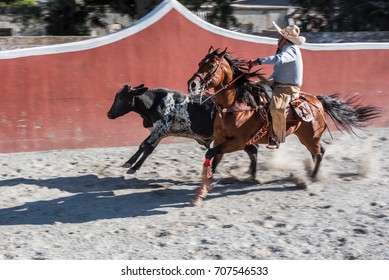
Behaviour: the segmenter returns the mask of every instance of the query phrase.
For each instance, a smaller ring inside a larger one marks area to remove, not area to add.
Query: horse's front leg
[[[244,150],[247,154],[249,157],[250,161],[250,165],[248,170],[247,173],[250,174],[250,179],[254,181],[256,180],[257,160],[258,147],[254,144],[245,147]],[[212,160],[212,172],[214,173],[224,154],[220,153],[215,156]]]
[[[212,173],[215,173],[217,167],[223,157],[223,154],[219,154],[215,156],[212,160]]]
[[[224,155],[220,153],[220,146],[215,146],[217,147],[212,148],[207,151],[203,165],[202,176],[202,181],[201,186],[197,188],[196,192],[191,202],[194,206],[199,204],[204,200],[208,193],[213,187],[213,167],[212,160],[216,157]],[[221,156],[218,160],[220,161]]]

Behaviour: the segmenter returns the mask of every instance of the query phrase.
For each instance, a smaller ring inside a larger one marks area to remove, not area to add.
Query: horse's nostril
[[[194,82],[193,81],[190,85],[191,89],[197,88],[196,87],[196,83]]]
[[[107,116],[110,120],[112,117],[112,116],[108,111]]]

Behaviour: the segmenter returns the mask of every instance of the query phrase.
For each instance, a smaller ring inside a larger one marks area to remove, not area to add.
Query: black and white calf
[[[127,84],[116,93],[115,99],[111,108],[107,114],[108,118],[113,119],[124,115],[132,111],[138,113],[143,119],[143,126],[152,132],[141,144],[138,150],[122,167],[128,168],[127,174],[132,174],[136,172],[162,139],[169,136],[184,137],[194,139],[200,144],[208,148],[213,140],[213,102],[208,100],[201,104],[192,97],[178,91],[162,88],[149,89],[142,84],[133,88]],[[249,172],[255,179],[257,154],[257,146],[251,145],[244,148],[251,160]],[[218,162],[214,161],[212,166],[215,171]],[[142,158],[138,159],[142,154]]]

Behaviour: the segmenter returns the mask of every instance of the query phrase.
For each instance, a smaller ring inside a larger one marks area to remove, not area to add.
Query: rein
[[[202,104],[208,100],[222,91],[226,89],[232,85],[234,83],[240,78],[247,73],[243,73],[231,81],[229,82],[221,88],[215,92],[213,93],[207,90],[202,90],[201,94],[200,103]],[[210,95],[209,97],[205,99],[203,103],[201,103],[202,101],[202,96],[206,93],[208,93]],[[207,84],[211,81],[207,81],[209,82],[204,84]],[[195,76],[197,74],[196,72]]]
[[[219,60],[220,61],[217,67],[213,72],[208,74],[203,78],[200,74],[199,72],[194,73],[194,76],[198,77],[204,84],[206,86],[211,82],[213,78],[219,70],[223,65],[223,59],[225,54],[223,54],[223,56],[219,58],[220,57],[216,56]],[[201,94],[204,92],[203,90]]]
[[[222,91],[228,88],[229,87],[242,77],[242,76],[250,73],[250,68],[246,73],[244,72],[229,82],[225,85],[220,88],[220,89],[213,93],[207,90],[203,89],[200,94],[201,94],[200,103],[201,104],[205,103],[208,100]],[[220,62],[217,68],[212,72],[208,78],[208,81],[206,80],[197,72],[193,75],[200,78],[204,84],[205,85],[204,88],[209,84],[214,76],[221,67],[222,67],[223,63],[222,59],[224,58],[224,54],[223,57],[220,58]],[[202,97],[205,93],[209,93],[207,94],[211,95],[202,102]]]
[[[200,94],[200,103],[201,105],[221,92],[228,88],[242,77],[246,75],[250,74],[251,68],[243,69],[247,72],[243,72],[239,75],[233,79],[213,93],[205,89],[214,77],[223,66],[223,59],[225,55],[224,53],[221,57],[216,56],[218,61],[219,61],[218,65],[215,70],[208,74],[203,78],[199,72],[195,72],[194,76],[198,77],[204,84],[204,86]],[[223,108],[216,104],[215,105],[220,115],[223,112],[235,112],[250,111],[254,109],[248,106],[236,106],[234,105],[228,108]],[[202,96],[209,93],[209,96],[203,101]],[[257,107],[254,111],[258,109]]]

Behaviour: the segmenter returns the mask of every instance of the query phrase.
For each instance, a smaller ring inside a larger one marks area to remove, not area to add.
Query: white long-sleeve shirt
[[[302,85],[303,77],[303,66],[302,55],[300,50],[298,46],[289,44],[282,48],[281,52],[273,56],[263,57],[265,58],[260,58],[261,64],[274,64],[274,69],[273,74],[269,77],[274,79],[275,83],[290,84],[300,86]]]

